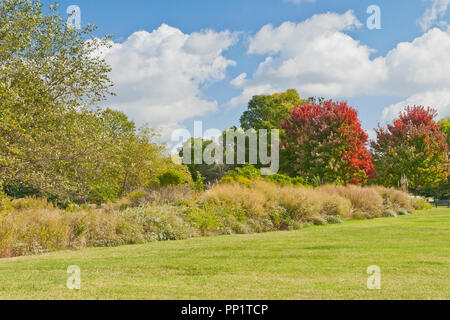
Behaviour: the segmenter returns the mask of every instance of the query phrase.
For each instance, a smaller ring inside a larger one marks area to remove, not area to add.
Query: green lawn
[[[252,235],[226,236],[113,248],[97,248],[78,251],[52,253],[44,256],[0,260],[0,299],[217,299],[450,299],[450,293],[450,209],[437,209],[411,216],[363,221],[354,221],[343,224],[309,228],[293,232],[280,232]],[[81,269],[82,284],[80,291],[70,291],[66,287],[68,265],[78,265]],[[365,271],[372,265],[378,265],[382,271],[382,289],[378,291],[368,290],[366,284],[368,276]]]

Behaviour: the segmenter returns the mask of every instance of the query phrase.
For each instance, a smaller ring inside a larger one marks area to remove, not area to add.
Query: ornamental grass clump
[[[187,191],[181,187],[162,188],[158,191],[139,191],[115,203],[111,202],[100,207],[78,206],[74,209],[64,210],[54,207],[44,199],[28,198],[17,200],[0,214],[0,257],[10,257],[43,253],[56,250],[77,249],[88,247],[109,247],[130,244],[138,244],[156,241],[178,240],[201,236],[257,233],[281,230],[296,230],[306,226],[341,223],[347,219],[365,219],[379,217],[395,217],[399,215],[408,215],[411,211],[409,195],[396,190],[377,187],[340,186],[328,185],[317,188],[299,187],[277,184],[262,180],[250,180],[243,184],[236,182],[216,185],[202,194]]]

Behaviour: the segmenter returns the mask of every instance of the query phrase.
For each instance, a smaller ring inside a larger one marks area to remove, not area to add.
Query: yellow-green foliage
[[[29,197],[24,197],[26,198],[16,199],[11,202],[12,207],[16,210],[33,209],[52,209],[54,208],[52,203],[48,202],[47,199],[43,198]]]
[[[11,205],[11,203],[10,198],[6,196],[3,192],[2,193],[0,188],[0,214],[7,212],[13,209]]]
[[[245,185],[249,186],[253,181],[266,181],[283,186],[302,186],[306,185],[304,179],[300,177],[292,178],[286,175],[278,174],[267,176],[261,176],[261,170],[249,164],[247,164],[230,171],[221,179],[220,183],[223,184],[232,183],[236,182]]]
[[[164,172],[160,175],[158,176],[159,184],[159,185],[163,187],[172,186],[178,186],[183,184],[186,180],[185,181],[185,176],[182,172],[172,169],[171,169]]]
[[[235,182],[234,178],[232,177],[226,176],[222,178],[219,182],[219,184],[231,184]]]
[[[432,205],[425,200],[426,199],[420,198],[413,198],[412,201],[412,206],[414,209],[415,210],[427,210],[432,209]]]

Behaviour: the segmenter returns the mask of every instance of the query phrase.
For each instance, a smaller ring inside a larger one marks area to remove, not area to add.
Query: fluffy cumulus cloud
[[[440,117],[445,117],[450,116],[450,90],[439,90],[435,91],[429,91],[413,95],[405,100],[387,107],[383,112],[382,117],[382,123],[386,123],[391,121],[393,119],[397,118],[400,113],[404,110],[405,106],[410,106],[421,105],[427,107],[431,106],[438,111]]]
[[[248,50],[249,55],[262,56],[263,60],[253,74],[242,73],[231,81],[231,85],[240,89],[242,93],[230,100],[230,106],[245,105],[254,94],[268,94],[292,88],[298,89],[302,96],[322,96],[338,99],[361,95],[378,95],[396,96],[403,102],[386,107],[382,120],[387,121],[395,117],[404,105],[420,104],[433,106],[439,109],[441,116],[449,115],[450,85],[450,28],[431,28],[413,41],[400,43],[384,56],[374,57],[374,50],[354,39],[349,32],[362,27],[362,23],[357,19],[352,11],[341,14],[333,13],[318,14],[300,23],[285,22],[278,26],[266,25],[250,38]],[[124,111],[133,119],[140,123],[146,122],[153,126],[163,125],[163,132],[166,137],[185,120],[201,116],[218,109],[218,103],[203,96],[202,89],[205,85],[224,79],[227,69],[237,63],[226,58],[225,51],[236,43],[237,35],[227,31],[219,32],[211,30],[186,34],[178,29],[163,24],[152,32],[140,31],[133,34],[123,43],[113,43],[111,48],[101,53],[112,66],[112,78],[116,85],[115,90],[118,95],[108,102],[111,107]],[[438,19],[447,8],[450,1],[436,0],[428,16]]]
[[[243,74],[233,80],[232,84],[242,89],[241,94],[230,101],[231,106],[245,104],[254,94],[266,94],[297,87],[302,96],[323,96],[333,98],[346,98],[363,94],[376,96],[380,95],[395,96],[406,100],[397,105],[388,106],[384,112],[383,120],[392,119],[405,104],[423,104],[438,107],[441,116],[448,114],[449,105],[445,103],[445,98],[450,96],[450,29],[433,28],[411,42],[400,43],[384,56],[372,58],[373,50],[349,36],[347,32],[362,26],[351,10],[343,14],[328,13],[315,16],[301,23],[286,22],[277,27],[266,25],[250,39],[249,54],[264,55],[265,59],[252,76]],[[436,96],[432,99],[434,92]]]
[[[386,91],[392,94],[403,95],[410,95],[422,91],[426,91],[438,88],[450,88],[450,29],[446,31],[436,28],[434,28],[411,42],[404,42],[397,45],[397,47],[390,51],[385,58],[385,63],[389,72],[388,81],[382,84]]]
[[[282,90],[289,87],[296,88],[304,95],[343,96],[351,96],[358,93],[371,91],[375,85],[387,78],[387,71],[382,58],[371,59],[372,50],[344,32],[363,26],[351,10],[343,14],[331,13],[316,15],[301,23],[286,22],[277,27],[266,25],[250,39],[249,54],[267,55],[265,61],[261,63],[252,78],[242,82],[243,91],[241,96],[234,98],[231,102],[232,106],[245,102],[252,95]]]
[[[102,53],[106,60],[112,67],[112,79],[116,84],[115,91],[118,95],[107,102],[114,108],[125,112],[133,119],[140,123],[147,123],[153,126],[163,125],[169,129],[178,127],[178,123],[190,118],[203,115],[208,112],[217,110],[218,105],[216,101],[207,99],[202,96],[201,87],[206,84],[223,79],[229,66],[235,65],[234,61],[226,59],[223,53],[236,42],[236,35],[227,31],[219,32],[211,30],[188,34],[167,25],[162,25],[152,32],[140,31],[133,34],[123,43],[114,43],[111,48]]]
[[[424,31],[429,30],[432,26],[436,25],[441,26],[445,26],[448,24],[442,20],[447,12],[447,10],[450,4],[450,0],[428,0],[432,2],[431,8],[428,8],[424,14],[419,20],[419,24]]]
[[[436,28],[429,30],[429,31],[420,37],[409,43],[401,43],[394,49],[388,53],[385,59],[389,74],[388,80],[383,85],[384,91],[392,95],[405,96],[409,98],[399,103],[386,107],[382,116],[382,122],[387,122],[397,117],[400,111],[406,106],[420,105],[433,107],[438,110],[440,117],[450,116],[450,63],[450,28],[446,31]]]

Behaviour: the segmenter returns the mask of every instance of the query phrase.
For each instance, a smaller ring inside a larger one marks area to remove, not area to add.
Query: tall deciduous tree
[[[109,45],[109,37],[98,39],[93,34],[95,28],[90,25],[80,30],[68,27],[65,20],[58,15],[56,6],[51,7],[50,12],[45,14],[39,1],[17,0],[2,0],[0,4],[0,182],[4,182],[6,189],[20,196],[27,190],[43,195],[55,197],[60,201],[99,202],[112,199],[135,189],[151,185],[164,170],[175,169],[188,176],[187,169],[171,163],[164,154],[164,148],[154,142],[155,132],[147,128],[136,129],[135,124],[129,120],[125,114],[111,110],[102,110],[97,106],[109,95],[112,84],[108,77],[110,68],[100,56],[98,52]]]
[[[43,7],[39,1],[13,0],[5,0],[0,3],[0,134],[1,138],[0,151],[0,179],[9,185],[19,181],[44,193],[69,197],[74,194],[84,193],[85,186],[75,179],[86,166],[102,159],[102,155],[98,151],[103,147],[103,137],[98,126],[96,105],[110,94],[111,82],[108,77],[110,68],[95,52],[108,44],[108,38],[98,39],[93,35],[94,27],[90,26],[79,30],[68,27],[65,20],[58,15],[56,6],[51,7],[48,13],[43,13]]]
[[[380,127],[377,131],[377,140],[372,145],[374,156],[374,161],[378,175],[378,181],[389,186],[397,186],[400,180],[403,175],[407,177],[411,189],[415,190],[434,187],[447,181],[448,173],[448,148],[445,135],[441,130],[440,125],[434,120],[437,115],[436,110],[419,106],[407,107],[393,123],[388,125],[386,129]]]
[[[301,176],[307,178],[311,181],[317,181],[323,183],[330,182],[345,183],[364,183],[375,175],[370,153],[367,148],[368,140],[367,134],[362,130],[357,111],[343,102],[326,101],[321,103],[311,103],[294,108],[290,116],[281,127],[285,130],[282,142],[285,171],[292,176]]]
[[[244,112],[241,118],[241,127],[245,130],[255,129],[256,130],[265,129],[269,130],[274,129],[279,129],[282,122],[290,115],[293,108],[306,102],[305,100],[301,99],[298,93],[295,89],[290,89],[283,93],[278,93],[271,95],[266,95],[254,96],[248,105],[248,110]]]

